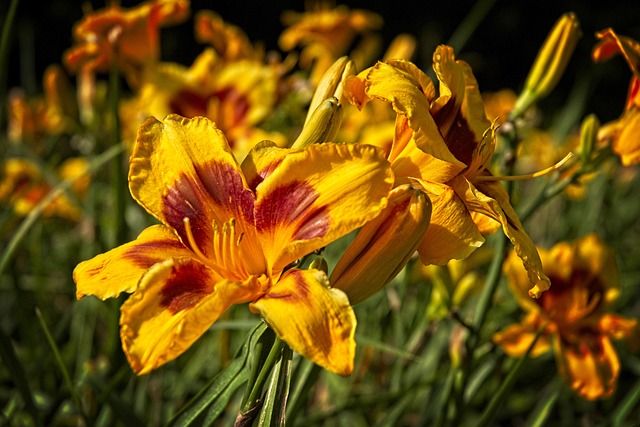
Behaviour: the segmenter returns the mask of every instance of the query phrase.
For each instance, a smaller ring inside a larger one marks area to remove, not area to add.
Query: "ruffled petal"
[[[144,374],[176,358],[189,348],[232,304],[251,301],[256,295],[257,286],[253,276],[243,283],[224,280],[212,270],[192,258],[173,258],[155,265],[144,275],[136,292],[122,305],[120,323],[123,348],[134,371],[139,374]]]
[[[260,313],[272,327],[278,336],[294,350],[329,371],[342,375],[349,375],[353,370],[356,343],[354,337],[356,322],[355,315],[345,294],[337,289],[330,289],[328,279],[324,272],[317,270],[303,270],[293,269],[286,272],[278,283],[271,288],[267,294],[250,304],[252,311]]]
[[[123,292],[130,293],[136,290],[140,279],[149,268],[155,264],[173,257],[187,257],[192,256],[191,251],[187,249],[170,229],[163,225],[154,225],[144,230],[136,240],[113,249],[81,263],[74,270],[73,277],[76,284],[76,297],[79,299],[87,295],[94,295],[102,299],[116,297]]]
[[[379,62],[369,70],[365,78],[365,92],[368,97],[383,100],[391,104],[397,113],[406,117],[414,134],[415,143],[421,150],[434,158],[433,163],[438,159],[441,163],[437,169],[447,168],[446,174],[452,177],[458,174],[466,166],[455,158],[447,146],[434,119],[430,113],[430,102],[435,95],[435,89],[432,82],[423,72],[410,62],[398,60],[383,62]],[[354,89],[359,86],[354,84]]]
[[[554,345],[556,355],[556,359],[560,373],[576,393],[586,399],[591,400],[608,397],[614,392],[616,383],[620,368],[619,360],[615,350],[609,338],[605,336],[582,336],[575,342],[569,343],[558,336]]]
[[[214,258],[214,224],[221,226],[233,218],[237,235],[244,235],[245,245],[255,240],[251,237],[252,230],[254,197],[252,192],[246,188],[245,180],[222,132],[209,120],[203,117],[188,119],[175,115],[168,115],[162,122],[150,117],[140,128],[130,162],[129,182],[132,195],[146,210],[167,225],[177,231],[183,242],[189,242],[183,220],[188,217],[195,244],[205,256]]]
[[[464,259],[484,243],[484,238],[481,234],[463,202],[455,193],[453,189],[445,185],[434,184],[420,181],[430,197],[432,204],[431,222],[418,248],[421,261],[425,264],[432,264],[443,265],[453,259]]]
[[[357,144],[340,144],[324,143],[309,146],[303,150],[291,150],[256,189],[255,226],[271,272],[276,272],[297,259],[339,238],[372,219],[385,207],[388,193],[393,183],[393,174],[381,151],[375,147]],[[271,148],[269,150],[287,150]]]
[[[458,177],[451,181],[452,186],[467,206],[470,211],[475,211],[488,216],[501,223],[505,234],[510,240],[527,271],[531,285],[529,292],[530,296],[537,298],[550,287],[550,280],[543,271],[541,259],[535,246],[531,239],[525,231],[516,213],[510,204],[508,195],[501,183],[485,181],[472,184],[463,177]]]

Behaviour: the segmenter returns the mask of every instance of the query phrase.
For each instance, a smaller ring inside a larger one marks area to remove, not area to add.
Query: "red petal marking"
[[[269,175],[274,172],[277,167],[282,163],[283,157],[270,163],[257,172],[255,177],[248,184],[250,189],[254,191],[260,183],[264,181]]]
[[[246,116],[250,108],[250,104],[246,96],[235,88],[233,87],[227,87],[217,91],[212,95],[220,99],[222,105],[224,105],[223,110],[230,113],[230,121],[227,121],[227,116],[224,117],[225,127],[230,128],[235,127],[241,124]]]
[[[329,229],[330,219],[327,206],[311,207],[318,197],[313,187],[303,182],[293,182],[276,189],[266,196],[256,208],[255,213],[255,219],[256,229],[260,232],[275,230],[276,228],[297,223],[298,227],[294,235],[294,240],[306,240],[324,236]]]
[[[205,266],[199,263],[191,262],[192,263],[173,265],[170,276],[164,285],[160,293],[161,297],[160,305],[167,308],[173,315],[191,307],[201,300],[202,298],[211,293],[213,289],[210,276],[207,272]]]
[[[167,240],[157,240],[136,245],[127,250],[123,255],[124,257],[133,261],[138,266],[142,268],[148,268],[157,262],[165,260],[170,256],[164,256],[163,252],[170,252],[174,250],[178,250],[186,248],[179,241]]]
[[[167,224],[177,231],[184,243],[188,241],[183,218],[188,217],[196,245],[202,249],[210,247],[212,240],[212,227],[210,213],[212,209],[222,213],[227,216],[216,218],[221,222],[240,217],[251,224],[253,220],[254,197],[252,192],[244,187],[241,176],[238,171],[228,164],[211,161],[205,164],[195,164],[197,178],[195,181],[185,175],[179,178],[164,196],[164,214]]]
[[[184,90],[177,93],[169,102],[169,107],[171,111],[185,117],[206,116],[208,103],[212,95],[210,94],[205,95],[188,90]]]
[[[448,103],[433,115],[435,121],[442,133],[441,125],[446,121],[450,120],[449,116],[453,114],[455,115],[454,119],[447,133],[442,135],[449,150],[456,158],[467,165],[471,164],[474,150],[479,142],[475,141],[475,137],[460,109],[454,110],[456,108],[455,97],[452,96]]]

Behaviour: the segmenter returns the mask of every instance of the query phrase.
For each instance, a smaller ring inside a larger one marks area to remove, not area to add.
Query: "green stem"
[[[127,232],[125,220],[125,207],[127,190],[125,178],[126,172],[124,169],[124,155],[122,152],[113,159],[111,174],[112,172],[112,194],[114,229],[115,245],[127,242]],[[120,126],[118,114],[118,109],[120,86],[120,75],[117,64],[113,64],[110,69],[109,80],[109,108],[111,121],[110,146],[117,146],[120,142]]]
[[[244,413],[250,410],[259,404],[260,399],[263,387],[274,365],[280,358],[284,342],[277,337],[276,337],[272,347],[266,359],[263,364],[246,401],[243,405],[241,411]]]
[[[446,44],[452,47],[455,52],[459,52],[470,38],[474,32],[489,12],[496,2],[496,0],[478,0],[473,6],[469,12],[458,26]]]
[[[4,129],[5,119],[5,112],[6,104],[5,97],[7,81],[7,72],[8,68],[7,63],[7,59],[9,51],[9,42],[19,0],[12,0],[9,6],[6,17],[4,21],[1,38],[0,39],[0,100],[3,100],[0,103],[0,129]]]

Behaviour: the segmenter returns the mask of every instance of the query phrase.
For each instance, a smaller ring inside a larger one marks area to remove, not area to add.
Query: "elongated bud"
[[[525,83],[524,90],[519,96],[509,118],[515,119],[525,112],[531,105],[548,95],[554,89],[564,72],[571,56],[581,35],[579,21],[573,13],[566,13],[560,17],[546,39],[537,56]]]
[[[580,161],[583,166],[590,162],[593,149],[597,141],[597,136],[600,126],[600,122],[594,114],[591,114],[584,119],[581,126],[580,137]]]
[[[338,262],[332,273],[330,280],[333,287],[343,290],[348,296],[352,304],[361,302],[381,289],[391,281],[402,269],[416,250],[428,227],[431,215],[431,203],[427,195],[421,190],[407,184],[396,188],[390,193],[388,205],[379,216],[364,226]]]
[[[340,105],[344,103],[343,90],[344,82],[348,76],[355,74],[355,66],[352,60],[348,56],[343,56],[334,62],[334,63],[325,73],[321,79],[314,93],[305,121],[305,125],[310,121],[314,112],[321,103],[328,99],[335,97]]]
[[[292,148],[303,148],[311,144],[329,142],[335,137],[340,127],[342,119],[342,107],[336,98],[329,98],[318,105],[312,115],[310,120],[304,125],[302,130],[296,141],[292,144]]]

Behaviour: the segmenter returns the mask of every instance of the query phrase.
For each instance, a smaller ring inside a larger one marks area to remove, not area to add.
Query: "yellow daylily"
[[[272,112],[277,97],[276,93],[279,76],[276,68],[266,65],[259,61],[248,59],[229,62],[222,61],[212,48],[202,51],[190,68],[174,63],[160,63],[146,74],[139,90],[134,98],[121,103],[120,114],[123,124],[125,140],[132,141],[135,137],[138,128],[147,117],[152,116],[160,118],[172,113],[186,117],[205,116],[212,120],[225,134],[240,160],[249,151],[245,144],[236,144],[237,139],[246,141],[247,137],[254,133],[253,129]],[[284,145],[284,137],[269,133],[268,138]]]
[[[131,158],[129,178],[131,192],[136,201],[161,222],[144,230],[137,239],[78,265],[74,272],[78,299],[91,294],[103,299],[116,296],[123,292],[133,293],[121,308],[121,336],[124,350],[133,369],[140,374],[146,373],[179,356],[197,339],[233,304],[250,303],[251,312],[259,313],[291,348],[328,370],[343,375],[352,373],[355,349],[354,332],[356,320],[346,295],[340,290],[331,288],[324,271],[289,268],[294,261],[322,247],[371,220],[385,207],[393,179],[389,164],[377,148],[368,145],[316,144],[300,150],[282,149],[267,141],[257,144],[241,164],[235,159],[223,134],[210,120],[202,117],[191,119],[169,114],[162,122],[150,117],[141,127]]]
[[[133,8],[123,9],[115,1],[104,9],[89,13],[74,26],[73,34],[76,44],[65,52],[64,57],[65,63],[69,70],[77,73],[81,70],[93,72],[107,72],[114,63],[120,68],[132,86],[136,86],[145,68],[159,61],[160,51],[160,27],[178,24],[186,20],[189,14],[189,0],[149,0]]]
[[[52,185],[46,181],[39,166],[35,162],[22,158],[9,158],[2,164],[2,179],[0,183],[0,200],[13,206],[14,212],[20,216],[27,216],[52,190]],[[75,195],[81,197],[86,193],[91,179],[87,176],[88,162],[83,158],[70,158],[61,163],[57,171],[58,178],[62,180],[77,178],[71,188]],[[68,198],[65,194],[61,194],[43,209],[43,215],[49,217],[58,217],[74,221],[81,220],[81,209]]]
[[[354,39],[359,35],[363,36],[363,46],[367,46],[368,35],[371,31],[379,29],[383,23],[382,17],[373,12],[359,9],[351,9],[344,5],[332,7],[324,3],[319,3],[316,9],[301,13],[290,11],[285,12],[282,17],[283,22],[287,27],[282,33],[279,39],[279,47],[285,51],[290,51],[299,46],[303,46],[299,65],[304,69],[314,68],[310,79],[313,83],[317,83],[326,70],[340,57],[346,54]]]
[[[206,10],[200,10],[195,17],[195,37],[198,42],[202,43],[206,43],[214,47],[217,53],[226,61],[234,61],[242,59],[262,59],[264,55],[264,49],[253,46],[245,32],[240,28],[224,21],[219,15],[212,11]]]
[[[628,166],[640,163],[640,43],[628,37],[617,35],[613,29],[609,28],[596,33],[596,37],[601,41],[594,48],[592,54],[593,60],[597,62],[605,61],[618,54],[624,57],[632,72],[625,108],[620,118],[602,126],[598,135],[599,140],[610,145],[612,149],[620,158],[623,165]]]
[[[531,344],[539,329],[545,326],[530,355],[535,357],[553,349],[560,374],[576,393],[586,399],[596,399],[610,396],[614,391],[620,367],[618,357],[610,339],[620,339],[637,334],[637,320],[623,317],[606,311],[607,306],[617,299],[620,292],[619,277],[613,252],[603,244],[595,234],[590,234],[572,243],[561,242],[549,250],[539,249],[545,270],[554,285],[537,300],[529,299],[526,292],[528,281],[526,275],[513,254],[507,260],[504,267],[510,289],[523,309],[528,313],[521,323],[512,325],[493,335],[493,341],[502,347],[507,354],[514,357],[522,356]]]
[[[543,272],[535,246],[525,231],[509,201],[508,194],[487,168],[493,154],[495,143],[494,129],[486,117],[482,98],[471,68],[463,61],[455,60],[452,47],[439,46],[434,53],[434,69],[440,83],[439,94],[430,78],[409,61],[392,60],[380,62],[347,81],[345,92],[352,104],[362,109],[371,100],[381,100],[391,104],[396,113],[395,134],[392,143],[383,145],[396,177],[396,185],[417,181],[429,195],[432,203],[431,223],[418,249],[422,262],[426,264],[446,264],[449,260],[465,258],[484,242],[483,235],[493,232],[501,225],[529,272],[532,296],[537,297],[549,287],[549,281]]]

